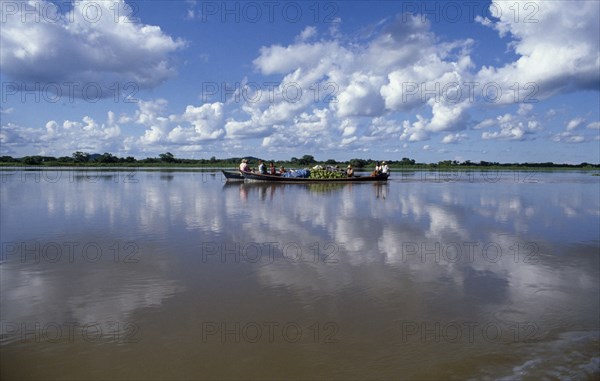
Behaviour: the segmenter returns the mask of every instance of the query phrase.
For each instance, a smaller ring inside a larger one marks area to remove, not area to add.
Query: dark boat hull
[[[233,171],[228,171],[222,170],[223,175],[224,175],[228,182],[229,181],[243,181],[244,179],[244,177],[239,173],[241,172]]]
[[[388,180],[389,174],[383,174],[376,176],[360,176],[340,178],[322,179],[300,178],[295,178],[261,174],[249,172],[245,172],[241,174],[246,181],[259,182],[269,182],[292,183],[342,183],[365,182],[384,182]]]

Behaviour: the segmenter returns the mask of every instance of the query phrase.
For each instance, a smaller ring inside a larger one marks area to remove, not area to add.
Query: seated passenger
[[[250,172],[250,167],[249,167],[247,159],[242,159],[242,161],[239,167],[239,171],[242,172]]]
[[[348,177],[352,177],[354,176],[354,172],[352,166],[350,165],[348,165],[346,172],[346,173]]]
[[[258,160],[258,165],[259,163],[258,169],[260,174],[267,174],[267,170],[265,165],[262,160]]]

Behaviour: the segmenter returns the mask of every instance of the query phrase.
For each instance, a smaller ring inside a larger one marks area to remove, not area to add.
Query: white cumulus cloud
[[[16,82],[20,88],[32,88],[36,85],[59,91],[72,97],[84,98],[89,97],[97,98],[114,96],[114,85],[132,86],[138,89],[154,87],[176,74],[168,55],[186,45],[184,41],[170,37],[157,26],[143,24],[130,17],[132,11],[124,0],[100,1],[83,0],[74,2],[67,8],[66,3],[38,0],[29,2],[16,1],[3,7],[2,33],[0,39],[0,66],[3,72]]]
[[[481,23],[497,30],[501,36],[512,36],[511,47],[518,56],[516,60],[498,68],[486,66],[478,72],[478,81],[483,84],[496,83],[504,90],[499,102],[506,103],[517,103],[524,100],[545,99],[555,94],[585,89],[598,89],[600,85],[600,40],[599,25],[600,1],[511,1],[494,0],[490,8],[498,20],[494,22],[478,18]]]
[[[585,119],[581,118],[574,118],[568,122],[566,127],[567,131],[571,131],[576,129],[580,126],[585,122]]]

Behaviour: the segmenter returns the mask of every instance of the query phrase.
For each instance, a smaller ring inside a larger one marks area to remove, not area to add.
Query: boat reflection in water
[[[334,196],[337,194],[346,192],[350,194],[353,190],[353,187],[368,187],[372,188],[374,197],[384,199],[387,197],[388,184],[376,182],[371,184],[361,183],[309,183],[295,184],[283,183],[261,182],[233,182],[229,181],[223,184],[224,190],[229,191],[232,189],[238,189],[241,201],[256,200],[265,201],[267,198],[272,201],[277,193],[282,195],[291,188],[298,188],[305,192],[320,194],[330,194]]]

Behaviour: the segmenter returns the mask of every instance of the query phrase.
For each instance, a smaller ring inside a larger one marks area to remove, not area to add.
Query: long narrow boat
[[[269,175],[250,172],[242,172],[241,174],[246,181],[259,182],[270,182],[293,183],[338,183],[361,182],[384,182],[388,180],[389,174],[382,174],[375,176],[359,176],[339,178],[328,178],[324,179],[284,177],[279,175]]]
[[[245,179],[244,178],[239,171],[228,171],[222,170],[222,172],[225,177],[227,181],[242,181]]]

